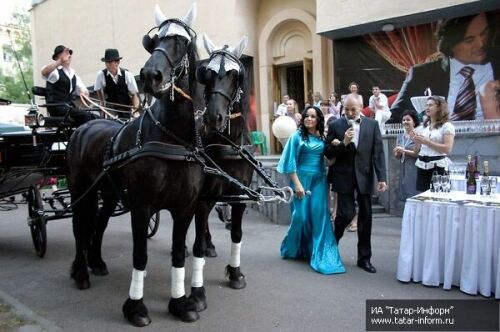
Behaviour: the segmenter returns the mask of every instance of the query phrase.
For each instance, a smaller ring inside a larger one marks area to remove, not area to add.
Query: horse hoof
[[[128,298],[122,307],[122,311],[125,318],[134,326],[139,327],[143,327],[148,325],[152,322],[148,314],[148,310],[144,304],[142,299],[138,300],[133,300]]]
[[[239,267],[234,268],[227,264],[226,269],[226,274],[229,278],[229,286],[234,289],[241,289],[246,287],[246,282],[245,277],[241,272]]]
[[[75,284],[77,289],[82,290],[84,290],[90,288],[90,282],[87,278],[86,280],[75,280]]]
[[[237,279],[239,280],[230,280],[229,285],[231,288],[236,289],[241,289],[246,287],[246,281],[244,276],[242,276]]]
[[[102,267],[96,267],[90,268],[93,274],[97,276],[104,276],[109,274],[109,272],[106,266]]]
[[[205,257],[211,257],[209,258],[217,257],[217,253],[215,247],[211,248],[207,248],[205,251]]]
[[[191,287],[191,294],[188,299],[191,304],[195,306],[195,311],[198,312],[204,311],[207,307],[205,292],[205,290],[203,286],[201,287]]]
[[[187,299],[185,295],[181,297],[176,299],[171,299],[168,306],[168,309],[170,313],[184,322],[193,322],[199,319],[199,314],[196,312],[194,303],[192,303]]]

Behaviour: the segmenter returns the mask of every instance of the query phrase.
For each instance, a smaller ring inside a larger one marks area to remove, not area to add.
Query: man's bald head
[[[361,101],[359,99],[359,95],[351,94],[349,94],[345,97],[343,105],[344,107],[344,112],[347,118],[352,119],[357,118],[359,115],[361,111],[362,105]]]

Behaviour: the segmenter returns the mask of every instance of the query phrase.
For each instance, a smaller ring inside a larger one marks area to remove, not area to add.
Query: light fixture
[[[394,26],[392,23],[386,23],[382,25],[382,31],[387,32],[393,31],[395,27]]]

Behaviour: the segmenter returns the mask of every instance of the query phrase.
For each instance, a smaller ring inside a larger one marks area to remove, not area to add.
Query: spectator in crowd
[[[325,274],[341,273],[345,271],[337,246],[330,220],[327,198],[328,190],[323,153],[325,145],[324,134],[324,121],[322,111],[313,105],[304,110],[298,130],[290,137],[286,144],[277,168],[278,172],[289,175],[295,194],[291,207],[291,220],[289,228],[281,246],[281,257],[286,258],[305,258],[310,260],[310,265],[315,271]]]
[[[356,95],[349,95],[345,98],[344,107],[344,116],[330,124],[326,141],[325,156],[330,159],[335,157],[335,162],[332,167],[331,176],[332,190],[337,192],[338,202],[336,217],[334,222],[335,226],[335,236],[338,243],[345,230],[355,215],[355,198],[359,207],[357,228],[358,236],[358,255],[357,266],[370,273],[375,273],[376,269],[371,263],[371,256],[372,198],[373,186],[376,174],[378,181],[377,190],[382,192],[386,190],[384,153],[381,135],[377,122],[371,118],[361,117],[362,104]],[[335,139],[339,140],[340,144],[335,144]]]
[[[361,105],[361,108],[365,107],[364,106],[363,99],[362,95],[359,94],[360,89],[359,84],[353,81],[349,84],[348,88],[350,92],[350,94],[354,95],[358,101]]]
[[[406,110],[402,116],[402,125],[404,129],[404,132],[398,135],[396,145],[397,146],[393,149],[394,157],[400,161],[399,188],[399,194],[400,200],[404,201],[408,198],[420,193],[416,188],[416,177],[417,169],[415,165],[416,159],[418,155],[416,148],[411,136],[415,128],[419,126],[420,122],[416,111],[412,110]]]
[[[41,69],[41,76],[46,82],[46,102],[53,105],[46,107],[51,116],[62,117],[67,116],[69,111],[69,116],[74,122],[78,126],[95,118],[93,114],[84,110],[77,109],[73,101],[73,96],[89,96],[89,92],[79,77],[71,66],[73,50],[62,45],[58,45],[54,50],[52,57],[52,61]]]
[[[401,115],[404,110],[413,108],[410,98],[414,96],[422,96],[428,87],[434,95],[447,98],[451,120],[459,120],[500,118],[498,101],[495,97],[499,90],[490,88],[496,85],[500,89],[500,54],[497,49],[490,47],[495,25],[491,23],[491,19],[484,13],[462,17],[449,19],[441,22],[437,31],[438,43],[438,49],[444,56],[436,60],[426,63],[417,65],[411,68],[391,109],[390,123],[396,123],[401,121]]]
[[[323,98],[320,92],[318,91],[317,90],[314,94],[313,99],[313,106],[315,106],[319,108],[323,99]]]
[[[450,161],[447,156],[452,150],[454,142],[455,128],[449,120],[449,114],[446,101],[442,97],[432,96],[427,99],[425,112],[427,117],[424,121],[423,126],[414,130],[411,136],[416,145],[416,151],[419,151],[416,163],[417,169],[417,182],[416,189],[421,192],[429,189],[433,172],[436,171],[442,175],[448,167]]]
[[[337,119],[340,117],[342,109],[342,104],[338,98],[336,93],[334,92],[333,91],[330,95],[330,113]]]
[[[327,133],[327,125],[329,121],[333,116],[329,111],[331,105],[329,100],[323,100],[320,105],[320,109],[323,115],[324,119],[324,126],[325,130],[324,134],[326,137]]]
[[[387,96],[381,92],[379,86],[373,86],[372,91],[373,95],[369,99],[369,106],[370,110],[374,113],[376,122],[378,122],[381,133],[384,133],[384,125],[389,119],[391,115],[389,108]]]
[[[120,67],[121,58],[117,49],[106,49],[105,54],[101,61],[105,63],[106,68],[97,72],[96,81],[94,87],[103,106],[115,109],[119,111],[118,116],[123,119],[129,119],[132,113],[131,108],[126,106],[132,106],[136,110],[139,106],[140,100],[138,94],[138,88],[134,76],[126,69]],[[109,101],[109,105],[106,104]]]
[[[300,125],[301,115],[299,111],[297,102],[293,99],[289,99],[286,104],[287,106],[287,110],[286,115],[290,116],[291,117],[296,121],[297,125]]]
[[[290,98],[289,95],[283,95],[282,99],[282,103],[277,107],[275,114],[276,117],[284,115],[287,115],[287,103]]]

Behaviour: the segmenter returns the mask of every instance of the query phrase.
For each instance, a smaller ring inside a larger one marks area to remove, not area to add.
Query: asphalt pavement
[[[219,257],[206,259],[205,280],[208,308],[200,314],[200,319],[193,323],[180,322],[167,312],[167,306],[170,296],[170,254],[172,221],[168,212],[162,211],[159,231],[148,243],[149,260],[143,296],[153,322],[142,331],[365,331],[366,299],[482,299],[464,294],[457,288],[447,291],[437,287],[426,287],[417,283],[402,283],[395,280],[400,237],[401,219],[382,214],[374,217],[372,233],[373,264],[379,272],[370,274],[356,267],[356,233],[346,233],[340,244],[340,250],[347,272],[339,275],[324,275],[314,272],[305,260],[284,260],[279,257],[279,246],[288,226],[274,224],[254,210],[248,210],[244,217],[241,268],[246,277],[247,287],[241,290],[230,289],[223,271],[229,260],[230,235],[213,212],[210,217],[210,225]],[[26,221],[27,213],[25,205],[20,205],[18,210],[0,212],[0,300],[10,305],[32,325],[22,327],[26,331],[137,331],[122,317],[121,308],[128,295],[132,266],[132,240],[128,214],[111,220],[104,238],[103,252],[110,274],[104,277],[91,276],[92,287],[86,291],[76,290],[69,276],[70,265],[74,256],[74,243],[70,219],[52,221],[47,225],[48,245],[46,256],[42,259],[35,255]],[[186,263],[186,289],[189,294],[192,259],[188,257]],[[192,246],[194,236],[193,225],[188,235],[188,246]]]

